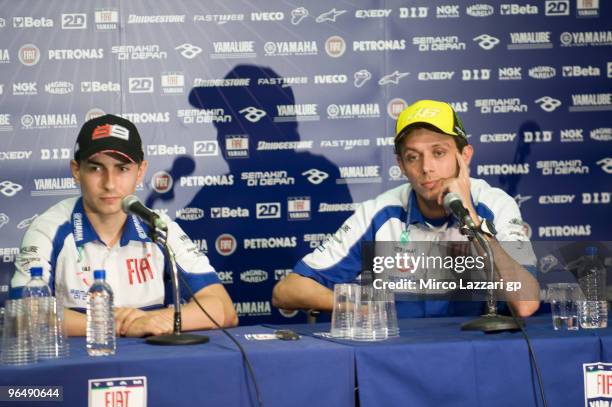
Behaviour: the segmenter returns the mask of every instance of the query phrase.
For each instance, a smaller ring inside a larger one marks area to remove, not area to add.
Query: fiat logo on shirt
[[[223,234],[216,238],[215,247],[218,253],[223,256],[229,256],[235,252],[237,246],[237,242],[234,236],[230,234]]]

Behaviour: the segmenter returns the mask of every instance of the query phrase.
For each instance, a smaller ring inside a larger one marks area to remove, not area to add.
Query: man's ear
[[[148,168],[148,161],[144,160],[139,164],[138,168],[137,183],[141,183],[146,173],[146,169]]]
[[[461,153],[462,156],[467,166],[469,167],[472,158],[474,154],[474,150],[472,146],[468,144],[463,149]]]
[[[76,183],[79,184],[80,182],[80,172],[79,174],[80,165],[76,160],[72,160],[71,159],[70,164],[71,173]]]

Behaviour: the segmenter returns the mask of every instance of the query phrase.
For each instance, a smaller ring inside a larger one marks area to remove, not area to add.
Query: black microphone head
[[[139,203],[140,201],[138,197],[134,195],[129,195],[125,197],[124,197],[122,201],[122,208],[125,213],[128,214],[130,213],[130,207],[135,203]]]
[[[458,201],[462,203],[462,201],[460,197],[457,193],[451,192],[449,192],[449,193],[445,195],[443,203],[444,208],[449,212],[451,212],[451,204],[456,201]]]

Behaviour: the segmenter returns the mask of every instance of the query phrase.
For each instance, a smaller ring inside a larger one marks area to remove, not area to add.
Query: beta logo
[[[160,194],[168,193],[172,188],[173,184],[173,178],[168,172],[164,171],[159,171],[154,174],[151,181],[151,186],[154,191]]]
[[[211,207],[210,210],[211,218],[215,219],[224,218],[249,218],[249,210],[244,208],[238,207],[234,208],[226,207]]]
[[[237,242],[234,236],[230,234],[225,233],[217,237],[215,241],[215,247],[218,253],[223,256],[228,256],[234,253],[237,247]]]

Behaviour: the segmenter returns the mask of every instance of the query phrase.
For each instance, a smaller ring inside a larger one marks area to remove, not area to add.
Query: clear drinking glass
[[[579,330],[578,309],[578,302],[584,299],[579,285],[575,283],[555,283],[547,285],[547,300],[551,305],[553,328],[556,330]]]

